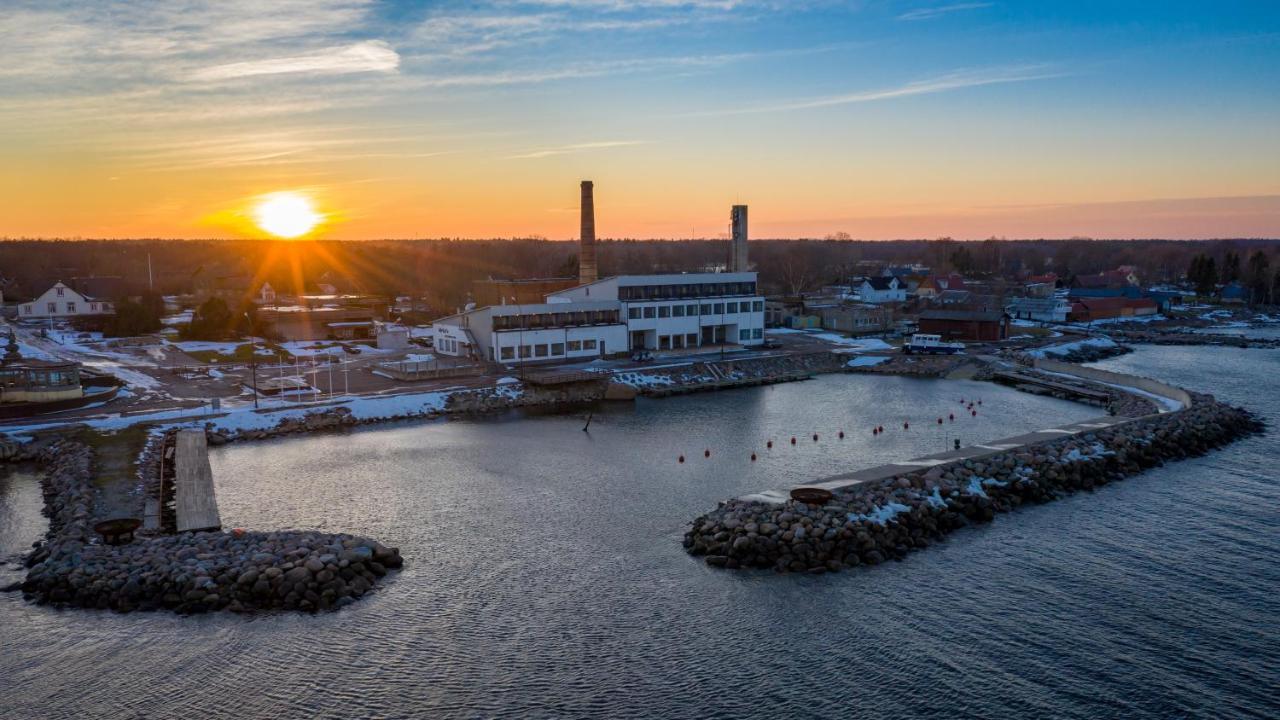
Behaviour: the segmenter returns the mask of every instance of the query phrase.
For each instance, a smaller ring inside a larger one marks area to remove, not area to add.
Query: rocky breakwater
[[[11,439],[3,435],[0,435],[0,462],[21,462],[35,459],[37,454],[36,445],[33,443],[22,443]]]
[[[138,538],[126,545],[104,546],[93,532],[92,452],[86,446],[64,441],[47,448],[41,457],[45,464],[45,509],[51,523],[48,535],[27,558],[28,574],[21,587],[26,597],[39,603],[120,611],[170,609],[184,614],[224,610],[236,612],[279,609],[315,612],[342,608],[372,591],[381,578],[404,563],[398,550],[359,536],[303,531],[259,532],[208,532]]]
[[[948,533],[971,524],[991,521],[997,513],[1010,511],[1026,503],[1042,503],[1083,490],[1090,490],[1173,460],[1201,455],[1243,436],[1260,431],[1262,424],[1247,411],[1220,403],[1207,396],[1194,396],[1195,405],[1182,411],[1146,417],[1106,429],[947,464],[841,489],[819,505],[789,500],[781,504],[735,499],[696,519],[684,539],[685,549],[713,566],[729,568],[771,568],[780,572],[827,572],[903,558],[908,553],[942,540]]]

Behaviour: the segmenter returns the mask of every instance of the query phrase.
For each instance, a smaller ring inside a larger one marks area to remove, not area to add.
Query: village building
[[[822,328],[854,335],[865,334],[875,334],[887,332],[892,326],[892,313],[882,305],[859,303],[845,303],[823,308],[818,310]]]
[[[898,303],[905,302],[907,290],[904,282],[893,276],[866,277],[857,287],[860,297],[863,302],[879,304],[884,303]]]
[[[1107,297],[1073,299],[1068,320],[1075,322],[1088,322],[1118,318],[1151,316],[1159,313],[1159,307],[1156,301],[1149,298]]]
[[[111,302],[82,294],[59,281],[32,302],[20,304],[18,314],[18,319],[59,319],[101,315],[114,313],[114,306]]]
[[[915,289],[915,294],[921,298],[932,298],[948,290],[966,290],[966,284],[964,278],[958,274],[953,273],[948,275],[927,277],[920,282]]]
[[[1008,315],[1002,311],[931,309],[921,313],[918,320],[918,332],[939,335],[946,341],[979,342],[995,342],[1008,338]]]
[[[1013,318],[1018,319],[1050,323],[1062,323],[1066,322],[1071,311],[1071,304],[1066,298],[1055,298],[1026,297],[1013,299],[1008,306],[1008,312]]]

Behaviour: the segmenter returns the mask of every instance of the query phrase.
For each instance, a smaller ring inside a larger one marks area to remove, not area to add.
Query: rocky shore
[[[404,564],[398,550],[359,536],[302,531],[262,532],[206,532],[136,538],[132,543],[115,546],[103,545],[94,532],[93,452],[85,445],[61,440],[43,449],[45,510],[51,524],[46,537],[27,558],[28,574],[20,589],[28,599],[44,604],[120,611],[169,609],[182,613],[273,610],[324,611],[343,607],[370,593],[383,576]]]
[[[908,553],[944,539],[948,533],[971,524],[991,521],[997,513],[1008,512],[1026,503],[1041,503],[1116,481],[1173,460],[1200,455],[1262,429],[1262,423],[1246,411],[1216,401],[1209,396],[1195,395],[1192,407],[1180,411],[1145,417],[1109,428],[969,460],[959,461],[841,490],[817,505],[791,499],[780,505],[744,500],[728,501],[693,522],[684,539],[685,549],[713,566],[729,568],[771,568],[779,572],[829,572],[902,558]]]

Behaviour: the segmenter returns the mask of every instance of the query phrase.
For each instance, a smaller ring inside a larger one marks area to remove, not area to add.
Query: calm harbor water
[[[943,449],[958,435],[967,444],[1095,416],[1098,410],[976,383],[831,375],[803,383],[665,399],[597,411],[586,434],[583,415],[526,416],[410,424],[220,448],[212,460],[227,525],[261,529],[291,526],[368,534],[402,547],[407,568],[374,597],[337,614],[197,617],[57,611],[24,604],[16,594],[0,595],[0,718],[355,717],[1275,717],[1279,684],[1280,490],[1272,479],[1279,450],[1273,435],[1250,439],[1212,456],[1164,467],[1094,493],[1007,515],[896,564],[819,577],[714,571],[684,553],[679,543],[686,522],[724,498]],[[1099,365],[1205,388],[1275,419],[1280,399],[1270,383],[1280,369],[1280,351],[1209,348],[1146,348]],[[5,532],[32,532],[30,478],[14,476],[1,494]],[[978,418],[959,417],[960,397],[984,399]],[[937,428],[935,418],[954,410],[958,421]],[[21,549],[35,536],[0,542]],[[878,423],[890,431],[876,439],[868,431]]]

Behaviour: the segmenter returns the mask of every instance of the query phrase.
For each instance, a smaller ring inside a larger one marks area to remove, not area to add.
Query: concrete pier
[[[222,529],[208,455],[208,447],[205,431],[198,429],[186,429],[177,432],[176,451],[174,460],[176,527],[178,532],[189,532]]]

